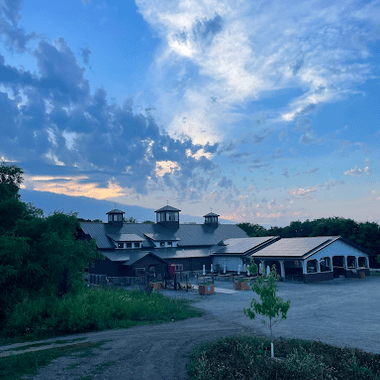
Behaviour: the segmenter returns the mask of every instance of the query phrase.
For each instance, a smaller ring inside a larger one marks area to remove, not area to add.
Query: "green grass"
[[[63,356],[68,356],[77,353],[84,353],[88,355],[93,349],[101,346],[105,341],[100,342],[86,342],[73,344],[56,348],[26,353],[22,354],[18,354],[0,358],[0,379],[5,380],[17,380],[22,378],[25,376],[33,376],[37,374],[41,368],[45,367],[53,360]]]
[[[281,380],[313,379],[318,380],[380,380],[380,356],[356,349],[340,348],[317,342],[299,340],[295,339],[289,340],[280,340],[275,342],[275,355],[277,359],[270,359],[270,341],[264,338],[260,338],[250,335],[241,335],[234,337],[223,338],[211,343],[204,343],[193,348],[187,368],[190,380],[227,380],[231,379],[248,380],[270,380],[274,379]]]
[[[200,311],[191,306],[191,302],[186,300],[175,300],[165,297],[159,293],[148,294],[144,292],[128,291],[117,288],[86,288],[76,294],[69,294],[61,298],[51,297],[32,300],[25,300],[14,308],[12,313],[8,316],[5,324],[0,334],[2,338],[0,344],[11,341],[30,340],[70,334],[104,330],[118,328],[127,328],[138,325],[174,321],[202,315]]]

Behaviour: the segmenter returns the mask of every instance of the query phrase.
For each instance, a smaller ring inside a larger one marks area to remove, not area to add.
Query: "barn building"
[[[104,255],[105,260],[97,260],[89,269],[90,274],[104,275],[110,278],[119,278],[139,276],[149,273],[161,280],[169,270],[169,266],[175,266],[176,272],[188,273],[201,272],[204,265],[209,272],[212,264],[214,270],[220,272],[245,272],[252,258],[262,270],[275,265],[283,280],[302,280],[310,282],[328,280],[340,275],[351,276],[369,275],[369,257],[370,253],[339,236],[292,238],[281,238],[277,236],[259,237],[248,237],[246,233],[236,225],[219,223],[219,215],[211,212],[204,216],[204,224],[180,224],[180,209],[167,205],[155,211],[157,222],[148,224],[142,223],[124,223],[124,211],[114,209],[108,212],[108,222],[81,222],[78,238],[84,240],[96,239],[97,249]]]

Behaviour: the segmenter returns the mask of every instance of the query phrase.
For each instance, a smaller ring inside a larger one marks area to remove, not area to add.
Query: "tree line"
[[[380,225],[374,222],[357,222],[353,220],[340,217],[331,217],[329,218],[323,218],[312,220],[307,220],[303,222],[299,221],[293,221],[288,226],[282,227],[271,227],[268,229],[258,224],[244,223],[237,224],[251,237],[270,236],[279,236],[282,238],[305,237],[328,236],[341,236],[354,244],[365,249],[371,254],[370,259],[370,264],[374,266],[378,264],[374,258],[380,254]]]

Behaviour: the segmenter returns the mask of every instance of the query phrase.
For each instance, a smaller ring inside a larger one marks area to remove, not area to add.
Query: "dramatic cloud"
[[[35,165],[48,167],[48,165],[70,167],[76,171],[77,176],[60,185],[49,184],[45,181],[39,181],[36,189],[61,193],[67,187],[67,194],[76,195],[93,194],[94,197],[103,197],[100,193],[105,189],[109,189],[108,194],[121,195],[120,186],[132,188],[141,193],[146,193],[148,181],[153,182],[164,176],[166,185],[183,190],[191,183],[197,189],[202,189],[207,173],[212,171],[216,166],[207,157],[218,148],[209,144],[195,145],[190,139],[176,140],[161,130],[151,115],[132,112],[132,105],[127,103],[121,106],[108,102],[106,91],[102,88],[96,89],[92,96],[88,82],[84,77],[85,69],[78,64],[76,57],[63,38],[58,38],[51,44],[44,40],[40,41],[32,54],[36,61],[39,72],[33,73],[5,64],[5,59],[0,55],[0,108],[3,116],[0,120],[0,126],[3,134],[0,146],[0,153],[5,158],[27,163],[32,156]],[[84,188],[78,193],[69,189],[75,188],[75,182]],[[81,52],[84,58],[88,58],[89,50]],[[171,178],[166,178],[165,174],[171,174]],[[93,190],[98,185],[98,191]]]

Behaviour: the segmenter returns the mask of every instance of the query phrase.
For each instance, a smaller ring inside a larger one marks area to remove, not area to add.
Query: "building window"
[[[135,243],[134,244],[135,249],[136,248],[140,248],[140,244],[141,243],[137,242]]]
[[[145,275],[145,273],[146,269],[144,268],[136,268],[135,271],[136,272],[136,276],[141,276]]]
[[[168,244],[167,245],[168,247],[172,247],[172,242],[170,241],[166,243]]]
[[[126,243],[126,247],[128,248],[132,248],[132,243],[128,242],[130,243]]]
[[[183,271],[183,264],[176,264],[175,267],[176,272],[180,272]]]
[[[160,247],[165,247],[165,242],[160,242]]]
[[[118,244],[117,242],[117,247],[122,249],[123,247],[124,249],[124,243],[120,242]]]

